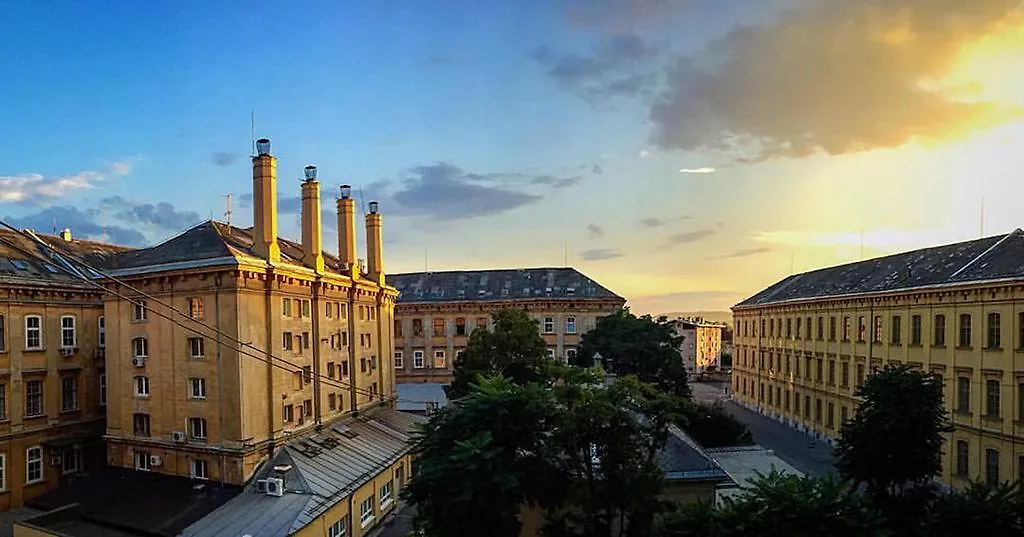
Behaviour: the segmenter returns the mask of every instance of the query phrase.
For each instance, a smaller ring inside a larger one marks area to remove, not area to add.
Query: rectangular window
[[[846,406],[842,406],[841,409],[841,418],[840,425],[841,425],[845,424],[848,418],[848,409]]]
[[[147,451],[135,451],[133,457],[136,470],[147,471],[151,471],[150,460],[150,453]]]
[[[866,342],[866,321],[864,316],[858,316],[858,337],[857,342]]]
[[[397,369],[404,369],[404,359],[402,351],[394,351],[394,367]]]
[[[996,349],[1001,347],[1001,318],[999,313],[989,313],[987,317],[988,324],[987,329],[987,338],[986,347],[990,349]]]
[[[815,381],[819,383],[823,382],[823,360],[819,358],[816,361],[816,374]]]
[[[830,360],[828,364],[828,386],[835,386],[835,381],[836,365],[834,360]]]
[[[788,339],[792,339],[792,319],[788,318],[786,320],[786,338]]]
[[[548,334],[554,333],[554,321],[553,317],[543,317],[542,329],[543,333]]]
[[[891,325],[890,329],[891,333],[891,343],[897,345],[902,343],[901,337],[902,337],[901,331],[902,329],[900,316],[892,316],[891,321]]]
[[[30,315],[25,317],[25,350],[42,350],[42,318],[37,315]]]
[[[292,317],[292,299],[285,297],[282,300],[282,317]]]
[[[805,335],[805,339],[810,340],[812,339],[812,318],[807,316],[805,328],[806,332]]]
[[[801,339],[802,329],[803,328],[802,319],[798,317],[797,319],[796,317],[796,327],[794,335],[795,339]]]
[[[822,400],[819,398],[815,398],[815,423],[822,423],[823,419],[823,413]]]
[[[446,355],[444,350],[435,350],[434,355],[434,359],[433,368],[442,368],[446,367]]]
[[[988,379],[985,384],[986,390],[986,416],[992,418],[998,418],[1000,415],[1000,385],[998,380]]]
[[[344,360],[340,362],[341,376],[343,378],[347,378],[349,375],[348,360]]]
[[[857,388],[861,387],[864,381],[865,375],[865,364],[857,364],[856,369],[856,386]]]
[[[424,367],[424,351],[420,350],[415,350],[417,351],[413,351],[413,367],[416,369],[420,369]]]
[[[463,317],[459,317],[455,319],[455,335],[460,336],[464,336],[467,334],[467,330],[466,319]]]
[[[303,366],[301,372],[302,382],[307,384],[312,383],[312,366]]]
[[[827,427],[831,429],[835,427],[834,416],[834,403],[830,401],[827,404]]]
[[[422,319],[412,319],[412,333],[414,337],[422,337],[424,334],[423,323]]]
[[[485,330],[488,328],[488,317],[478,317],[476,320],[476,328],[481,328]]]
[[[282,350],[294,350],[293,345],[294,340],[292,333],[288,332],[284,332],[282,335]]]
[[[328,537],[347,537],[348,521],[348,515],[346,515],[329,526],[328,531]]]
[[[432,321],[432,334],[436,337],[445,336],[445,320],[442,318],[434,318]]]
[[[957,411],[963,413],[970,413],[970,378],[966,377],[958,377],[957,382]]]
[[[959,318],[959,334],[958,347],[970,347],[972,338],[971,327],[971,314],[961,314]]]
[[[392,501],[392,485],[391,481],[386,483],[382,484],[379,492],[380,504],[382,509],[388,506]]]
[[[1000,481],[999,458],[999,451],[990,448],[985,451],[986,479],[986,483],[990,486],[997,485]]]
[[[6,351],[5,326],[5,317],[2,315],[0,315],[0,352]],[[102,319],[102,316],[99,318]],[[1,490],[5,489],[0,489]]]
[[[207,424],[205,418],[195,417],[191,417],[188,419],[189,437],[195,440],[205,440],[207,437]]]
[[[204,305],[202,297],[193,297],[188,299],[188,309],[190,318],[196,320],[200,320],[204,319]]]
[[[809,395],[805,395],[804,402],[804,417],[810,420],[811,414],[811,398]]]
[[[372,494],[360,503],[360,521],[361,527],[365,527],[371,523],[375,517],[374,508],[375,498]]]
[[[851,319],[850,317],[844,317],[843,320],[842,341],[850,341]]]
[[[1024,422],[1024,383],[1018,383],[1018,392],[1017,396],[1018,406],[1018,421]]]
[[[577,328],[576,317],[572,316],[566,317],[566,334],[577,334]]]
[[[849,362],[843,362],[842,367],[841,380],[843,388],[849,388],[849,377],[850,375]]]
[[[61,382],[62,392],[62,402],[61,411],[73,411],[78,409],[78,393],[77,388],[78,386],[77,377],[70,376],[68,377],[62,377]]]
[[[208,479],[208,468],[205,460],[197,459],[192,459],[190,466],[190,474],[193,479]]]
[[[837,321],[836,317],[832,316],[829,319],[829,334],[828,339],[831,341],[836,341],[837,325]]]
[[[294,406],[290,404],[283,406],[282,415],[282,419],[283,423],[291,423],[294,419]]]
[[[820,315],[817,319],[817,340],[821,341],[824,340],[824,317]]]
[[[147,310],[147,301],[139,299],[132,303],[132,320],[137,322],[146,321],[148,313]]]
[[[935,316],[934,320],[933,335],[933,346],[945,346],[945,315],[940,314]]]
[[[967,479],[969,474],[969,447],[967,442],[961,440],[956,443],[956,477],[963,479]]]
[[[875,343],[881,343],[883,340],[882,332],[883,334],[883,321],[882,316],[875,316],[873,321],[874,321],[872,338]]]
[[[62,316],[60,320],[61,322],[61,348],[67,349],[76,347],[77,338],[76,335],[76,320],[74,316]]]
[[[135,436],[146,437],[150,437],[150,415],[143,413],[133,413],[133,432]]]
[[[309,332],[303,332],[301,340],[301,348],[304,350],[308,350],[310,347],[310,336]]]
[[[304,318],[310,318],[310,301],[307,299],[300,299],[300,316]]]
[[[1023,350],[1024,350],[1024,312],[1018,313],[1018,343],[1017,348]]]
[[[921,315],[913,315],[911,318],[911,345],[921,345],[922,341],[922,332]]]
[[[329,406],[329,410],[336,410],[337,406],[337,397],[335,393],[330,393],[328,396]]]
[[[30,380],[25,383],[25,394],[26,400],[25,417],[32,417],[42,415],[44,411],[43,400],[43,384],[41,380]]]
[[[137,396],[149,396],[150,393],[149,388],[149,381],[148,377],[144,376],[135,376],[133,380],[134,382],[134,394]]]
[[[205,378],[193,377],[189,379],[189,390],[190,398],[195,399],[206,399],[206,385]]]
[[[99,374],[99,405],[106,405],[107,401],[107,379],[106,374]],[[0,385],[0,390],[2,390],[2,385]]]
[[[43,480],[43,451],[41,446],[33,446],[26,449],[26,484],[36,483]]]
[[[393,325],[394,323],[394,337],[403,337],[402,322],[400,319],[395,319]]]

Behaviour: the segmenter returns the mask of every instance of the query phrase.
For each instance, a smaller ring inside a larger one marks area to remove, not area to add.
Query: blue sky
[[[234,223],[249,225],[250,112],[255,110],[257,135],[270,137],[279,160],[281,208],[293,207],[303,165],[318,164],[327,201],[344,181],[383,203],[389,271],[441,269],[560,265],[567,261],[625,296],[641,311],[722,309],[792,271],[853,260],[863,230],[868,255],[977,236],[979,199],[985,195],[990,231],[1002,233],[1020,225],[1011,198],[1024,192],[1012,178],[1020,162],[1023,67],[1006,65],[1024,42],[1011,1],[980,0],[971,18],[948,0],[930,8],[921,2],[868,0],[829,5],[789,0],[752,3],[739,0],[534,0],[514,2],[418,2],[345,2],[10,2],[3,8],[12,24],[0,37],[6,82],[0,84],[0,218],[35,229],[70,227],[75,235],[150,245],[212,216],[223,220],[224,194],[234,194]],[[968,21],[954,33],[935,22],[939,12]],[[282,235],[298,238],[297,214],[282,214]],[[939,194],[921,192],[935,182],[944,185]],[[714,173],[680,173],[704,167]]]

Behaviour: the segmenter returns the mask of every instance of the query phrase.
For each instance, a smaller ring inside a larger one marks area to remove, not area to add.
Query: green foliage
[[[886,497],[901,493],[909,487],[919,487],[926,484],[941,471],[941,451],[944,433],[952,430],[943,402],[941,381],[938,377],[906,366],[894,366],[890,365],[867,378],[856,394],[864,399],[854,417],[843,424],[837,450],[837,466],[840,474],[855,486],[866,484],[870,493],[881,501]]]
[[[959,537],[967,535],[990,535],[997,536],[1024,535],[1024,486],[1019,482],[1011,484],[1005,483],[990,485],[983,483],[973,483],[965,490],[956,493],[939,496],[931,503],[924,534],[935,537]]]
[[[547,345],[539,333],[537,321],[529,317],[524,310],[500,310],[492,316],[492,331],[480,328],[473,331],[461,358],[454,363],[453,382],[445,389],[449,399],[456,399],[469,394],[480,376],[499,374],[519,384],[524,384],[543,381],[549,374],[549,369],[553,362],[547,354]]]
[[[653,534],[659,537],[746,537],[755,535],[759,537],[879,537],[890,535],[882,525],[879,515],[864,498],[847,492],[840,483],[825,479],[805,478],[773,472],[751,482],[751,487],[737,496],[724,499],[721,506],[702,504],[687,504],[660,520]]]
[[[728,369],[732,367],[732,355],[728,353],[723,353],[720,359],[721,369]]]
[[[748,429],[725,410],[721,403],[710,405],[695,402],[691,402],[684,406],[682,413],[683,419],[679,424],[687,433],[703,447],[710,448],[746,445],[754,444],[753,438]]]
[[[667,318],[661,317],[655,319],[648,315],[638,317],[630,312],[626,307],[611,315],[599,319],[595,328],[583,335],[574,365],[589,367],[593,364],[595,353],[599,353],[605,361],[605,367],[617,375],[635,375],[642,381],[656,386],[665,392],[684,397],[690,397],[690,391],[680,351],[682,336],[677,336]]]

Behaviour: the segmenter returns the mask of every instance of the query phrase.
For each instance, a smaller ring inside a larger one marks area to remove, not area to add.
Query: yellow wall
[[[966,286],[934,290],[735,309],[735,334],[736,352],[733,363],[733,388],[739,400],[793,424],[832,438],[838,437],[843,409],[851,416],[856,408],[857,367],[863,367],[866,375],[887,363],[910,364],[943,376],[946,407],[951,410],[956,430],[944,447],[942,480],[957,486],[967,482],[955,475],[956,439],[968,442],[968,479],[985,478],[985,450],[994,448],[998,455],[999,480],[1018,479],[1024,464],[1024,417],[1020,398],[1024,393],[1024,317],[1024,286],[1000,286]],[[999,385],[998,416],[986,416],[986,383],[990,379]],[[1000,317],[1000,346],[987,349],[988,317],[995,312]],[[960,400],[956,389],[961,378],[970,384],[969,409],[965,412],[956,411]],[[971,339],[968,345],[959,345],[960,315],[971,316]],[[935,315],[945,315],[945,344],[934,345]],[[921,343],[916,345],[912,339],[912,316],[921,318]],[[875,316],[881,319],[880,341],[874,343],[872,335]],[[865,317],[865,341],[858,342],[859,317]],[[850,318],[850,341],[843,341],[844,318]],[[811,397],[811,416],[804,416],[804,397]],[[899,317],[899,342],[893,341],[894,318]],[[817,338],[817,317],[823,318],[824,337]],[[830,318],[836,318],[836,339],[830,340]],[[807,339],[806,318],[812,318],[812,335]],[[843,382],[843,364],[848,364],[849,379]],[[797,318],[802,319],[799,339],[795,333]],[[822,407],[821,419],[817,419],[816,410],[819,399]],[[822,379],[816,378],[819,361],[822,369]],[[834,411],[830,424],[828,412],[830,402]],[[794,403],[798,394],[801,402],[799,412]],[[811,361],[811,376],[807,376],[807,360]],[[830,379],[830,366],[835,368],[834,379]],[[789,322],[791,334],[785,334]],[[790,399],[786,409],[786,393]]]

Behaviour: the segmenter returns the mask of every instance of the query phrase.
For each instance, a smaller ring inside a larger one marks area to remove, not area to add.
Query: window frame
[[[135,336],[131,341],[133,358],[137,358],[148,359],[148,338],[144,336]]]
[[[107,377],[106,373],[102,373],[98,375],[99,385],[99,406],[105,406],[107,403]]]
[[[424,350],[413,350],[413,369],[423,369],[425,365]]]
[[[79,410],[78,385],[78,377],[73,375],[69,375],[60,377],[61,383],[61,412],[73,412]],[[71,402],[73,406],[69,407],[67,406],[68,400],[68,381],[70,381]]]
[[[41,445],[26,447],[25,456],[26,471],[25,476],[25,484],[29,485],[42,482],[45,478],[45,468],[43,462],[43,449]],[[32,472],[33,464],[38,464],[38,478],[32,479]],[[38,455],[35,457],[31,456],[34,451]]]
[[[196,400],[206,400],[206,379],[203,377],[189,377],[188,381],[189,399]]]
[[[133,436],[147,438],[152,436],[152,419],[150,414],[146,412],[133,412]],[[145,427],[136,427],[141,424],[145,424]],[[139,421],[135,421],[140,418],[144,418]]]
[[[146,300],[142,299],[136,299],[131,301],[132,307],[132,322],[145,322],[148,318],[148,304]]]
[[[44,350],[43,317],[37,314],[30,314],[24,316],[24,326],[25,332],[24,337],[25,351],[37,351]],[[32,333],[37,339],[36,345],[30,345]],[[29,326],[29,321],[36,321],[39,325],[35,327]]]
[[[575,316],[566,316],[566,334],[577,334],[577,321]]]
[[[404,355],[402,350],[395,350],[393,357],[393,365],[395,369],[404,369]]]
[[[544,316],[542,324],[542,329],[544,334],[554,334],[554,317],[550,316]]]
[[[60,349],[72,349],[77,347],[77,321],[75,315],[62,315],[59,320],[60,324]],[[68,344],[67,336],[70,332],[70,344]],[[65,321],[70,321],[70,326],[65,326]]]
[[[188,435],[190,440],[205,442],[208,438],[208,424],[206,419],[202,417],[194,417],[188,417],[187,426]]]
[[[193,336],[187,338],[187,344],[190,358],[195,359],[205,359],[205,338],[201,336]],[[199,354],[196,354],[196,350],[198,350]]]
[[[986,349],[997,349],[1001,348],[1001,315],[997,312],[989,312],[986,317]]]
[[[376,495],[372,493],[369,496],[360,502],[360,527],[365,528],[375,520],[376,514],[376,501],[375,503]]]
[[[133,452],[133,461],[135,470],[142,471],[153,471],[150,462],[151,453],[147,451],[137,451],[139,450]]]
[[[148,376],[144,375],[133,375],[133,393],[134,397],[150,397],[150,386]],[[145,390],[141,390],[144,386]]]
[[[24,414],[26,418],[34,418],[43,416],[46,414],[44,394],[44,384],[42,380],[36,379],[30,379],[25,381],[25,405]],[[32,406],[30,403],[31,398],[38,398],[38,412],[34,413],[28,413]],[[38,386],[38,393],[30,393],[30,386]]]
[[[203,459],[193,458],[189,460],[190,479],[207,480],[209,479],[209,471],[207,461]]]

